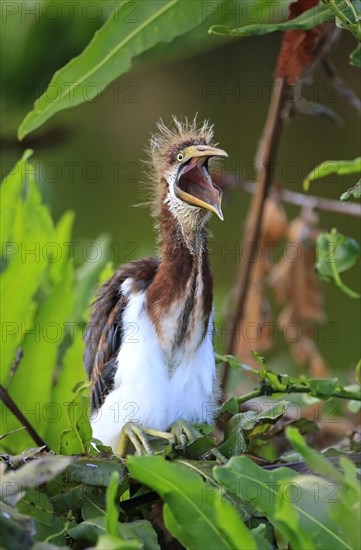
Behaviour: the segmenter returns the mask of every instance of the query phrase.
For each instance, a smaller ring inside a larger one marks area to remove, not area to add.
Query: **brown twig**
[[[8,388],[12,378],[14,375],[23,357],[23,350],[19,347],[16,351],[16,356],[14,361],[11,367],[9,372],[4,386],[6,390]]]
[[[25,428],[28,433],[33,440],[39,447],[44,445],[44,450],[49,451],[50,449],[44,441],[39,435],[33,427],[22,413],[16,404],[10,396],[5,388],[0,384],[0,398],[6,406],[18,420]]]
[[[235,307],[230,313],[227,324],[231,330],[227,331],[226,354],[234,354],[235,335],[237,328],[243,317],[248,293],[252,270],[255,263],[261,230],[265,202],[271,186],[274,160],[277,150],[282,122],[281,114],[287,99],[289,85],[284,78],[277,78],[274,83],[274,90],[262,138],[256,156],[256,165],[260,168],[256,191],[250,209],[246,231],[243,244],[249,251],[248,257],[241,264],[235,288]],[[221,383],[221,387],[224,394],[229,371],[229,365],[225,364]]]
[[[321,210],[328,212],[340,214],[357,217],[361,217],[361,204],[354,202],[342,202],[339,200],[327,199],[311,195],[309,195],[271,186],[269,194],[285,202],[299,206],[304,206]],[[248,193],[255,194],[257,190],[257,186],[255,183],[248,181],[236,181],[231,172],[228,176],[227,172],[222,178],[224,189],[237,188],[242,190]],[[217,176],[214,178],[217,183]]]
[[[324,59],[339,34],[333,25],[321,24],[306,31],[296,30],[291,30],[284,33],[276,69],[276,77],[274,83],[274,92],[256,159],[256,165],[260,170],[255,192],[248,217],[244,244],[250,252],[249,256],[241,264],[235,288],[235,306],[228,316],[228,325],[230,329],[227,334],[226,349],[226,354],[233,354],[236,341],[236,332],[239,325],[243,321],[253,266],[255,262],[262,225],[265,201],[270,192],[273,166],[283,121],[292,112],[292,104],[289,100],[297,85],[302,87],[302,84],[310,78],[317,65]],[[311,7],[317,5],[320,0],[297,0],[290,5],[289,19],[293,19]],[[229,372],[229,365],[224,364],[221,386],[224,395]]]
[[[333,65],[330,60],[326,57],[322,63],[322,67],[325,73],[338,95],[341,97],[350,105],[356,110],[359,115],[361,114],[361,102],[357,95],[354,91],[338,74],[335,67]]]

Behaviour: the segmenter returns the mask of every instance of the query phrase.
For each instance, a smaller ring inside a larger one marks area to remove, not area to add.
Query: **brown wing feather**
[[[117,356],[123,340],[123,313],[128,301],[121,291],[121,285],[128,278],[132,278],[134,291],[138,292],[146,289],[153,279],[159,264],[158,260],[150,257],[127,264],[118,270],[100,289],[97,297],[92,306],[92,311],[89,323],[84,334],[85,347],[84,352],[84,366],[89,378],[93,382],[92,397],[92,408],[96,410],[103,404],[106,396],[112,389],[114,385],[114,378],[117,368]]]

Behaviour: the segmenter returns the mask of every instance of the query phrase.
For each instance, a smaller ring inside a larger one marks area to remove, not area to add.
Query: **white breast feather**
[[[118,357],[118,368],[114,382],[114,389],[108,394],[102,407],[92,417],[93,436],[116,450],[121,430],[126,422],[137,422],[140,426],[166,431],[178,418],[193,422],[212,422],[212,414],[215,408],[217,395],[215,362],[212,340],[212,319],[204,340],[196,350],[179,348],[174,357],[171,370],[166,361],[166,356],[160,346],[155,329],[147,313],[145,305],[145,293],[130,294],[131,281],[127,279],[122,286],[122,292],[129,295],[129,301],[123,315],[124,338]],[[196,333],[200,331],[202,327],[196,327]]]

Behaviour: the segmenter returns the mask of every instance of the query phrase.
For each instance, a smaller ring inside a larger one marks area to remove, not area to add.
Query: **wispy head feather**
[[[155,169],[158,169],[158,164],[168,160],[169,154],[178,148],[181,148],[184,143],[195,141],[205,142],[203,143],[210,145],[213,138],[213,128],[207,120],[201,123],[197,123],[197,114],[191,122],[186,116],[183,120],[178,119],[174,116],[172,117],[173,123],[170,127],[166,126],[161,118],[157,125],[158,133],[152,135],[150,143],[150,153],[152,161],[155,165]]]
[[[152,135],[147,151],[149,155],[149,159],[147,163],[150,169],[151,186],[153,198],[154,215],[158,215],[159,199],[164,189],[164,175],[173,163],[178,150],[185,146],[193,144],[200,144],[215,145],[212,143],[213,135],[213,126],[206,120],[199,123],[196,115],[192,121],[186,117],[179,119],[175,116],[172,117],[172,122],[170,126],[165,125],[161,118],[157,124],[158,132]]]

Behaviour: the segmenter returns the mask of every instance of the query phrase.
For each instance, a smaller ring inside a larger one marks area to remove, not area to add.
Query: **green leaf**
[[[282,529],[286,536],[291,542],[293,547],[300,550],[306,548],[312,550],[316,547],[312,539],[307,532],[305,532],[300,528],[299,515],[295,507],[289,505],[289,498],[282,498],[282,495],[289,495],[290,482],[281,480],[279,484],[279,494],[276,499],[275,506],[275,517],[278,524]],[[303,478],[301,478],[301,479],[303,483]]]
[[[48,498],[45,494],[35,490],[31,490],[26,492],[22,499],[17,503],[17,507],[20,512],[26,515],[34,517],[37,521],[42,523],[46,525],[50,525],[53,520],[53,514],[54,512],[53,507]]]
[[[73,264],[66,263],[64,269],[62,279],[57,282],[50,291],[47,297],[43,300],[34,317],[34,329],[26,333],[22,345],[24,356],[10,385],[12,397],[16,403],[20,404],[24,402],[24,395],[31,395],[31,403],[37,403],[37,408],[43,412],[38,415],[36,428],[41,435],[45,435],[47,425],[57,424],[58,419],[61,418],[61,407],[56,403],[51,403],[52,383],[60,346],[66,334],[65,329],[67,320],[72,310],[73,300],[72,286],[73,280]],[[28,406],[25,409],[25,414],[31,423],[35,410]],[[11,423],[9,418],[8,427],[19,425],[15,418]],[[19,446],[21,439],[14,436],[12,443],[19,440]]]
[[[338,233],[336,229],[332,229],[330,233],[323,233],[319,235],[316,245],[316,269],[319,275],[327,280],[332,277],[336,285],[344,292],[352,298],[359,298],[358,294],[346,286],[342,281],[339,274],[349,269],[355,264],[360,253],[360,246],[355,240]]]
[[[59,412],[58,418],[56,423],[48,423],[45,437],[48,445],[58,453],[60,447],[61,435],[64,431],[70,428],[67,410],[68,404],[74,397],[73,389],[77,383],[81,381],[87,383],[87,378],[82,360],[84,348],[81,328],[78,326],[74,329],[74,323],[69,324],[69,339],[73,339],[72,343],[67,349],[63,357],[60,372],[55,384],[52,389],[50,401],[57,404]]]
[[[310,393],[312,396],[323,399],[325,398],[329,398],[335,390],[341,387],[339,383],[337,377],[332,379],[309,379],[309,385],[311,390]]]
[[[124,465],[117,459],[103,459],[84,457],[86,458],[79,458],[68,467],[66,474],[67,478],[67,482],[82,483],[102,487],[108,487],[114,472],[118,473],[118,484],[123,484],[126,479],[125,476]]]
[[[90,382],[85,383],[81,382],[73,389],[75,395],[68,405],[67,410],[68,421],[71,429],[67,430],[61,435],[60,446],[60,453],[65,455],[88,454],[94,454],[97,452],[91,447],[92,431],[89,418],[90,414],[90,401],[89,392]]]
[[[349,269],[354,266],[360,253],[360,247],[355,240],[338,233],[336,229],[334,229],[329,233],[323,233],[317,238],[316,259],[316,269],[321,276],[332,276],[333,272],[332,265],[335,265],[337,272],[341,273]]]
[[[97,550],[142,550],[143,547],[141,543],[137,541],[132,541],[130,540],[124,541],[117,536],[112,536],[108,534],[100,536],[98,540],[97,544],[94,548]]]
[[[268,408],[258,413],[252,410],[242,414],[242,428],[245,430],[252,430],[258,423],[265,424],[274,424],[282,417],[286,410],[289,403],[288,401],[280,401],[273,404]]]
[[[102,251],[98,262],[85,262],[75,271],[75,295],[74,308],[72,317],[75,322],[79,322],[83,320],[85,315],[88,313],[87,308],[89,301],[93,294],[103,270],[106,264],[109,253],[110,236],[106,234],[102,234],[97,239],[97,245]]]
[[[29,149],[24,152],[24,153],[20,161],[15,166],[11,172],[4,179],[0,187],[0,215],[1,239],[4,244],[10,241],[14,219],[16,202],[19,200],[24,183],[26,181],[27,167],[28,166],[27,161],[31,156],[33,151]],[[5,250],[6,249],[2,248],[2,255]]]
[[[356,367],[356,372],[355,376],[358,383],[359,384],[361,385],[361,361],[360,359]]]
[[[2,548],[15,549],[26,549],[32,547],[32,540],[35,529],[35,521],[31,517],[20,514],[16,508],[9,506],[0,500],[0,517],[1,539]]]
[[[247,365],[241,363],[238,358],[232,355],[223,355],[216,353],[215,354],[216,362],[219,363],[221,362],[228,363],[231,367],[239,369],[240,368],[247,372],[252,372],[258,375],[258,371],[255,369]]]
[[[361,44],[358,44],[357,48],[350,54],[350,61],[351,65],[353,65],[359,68],[361,68]]]
[[[292,427],[286,427],[286,435],[295,450],[300,454],[311,469],[316,472],[324,475],[339,482],[342,481],[342,476],[332,464],[319,453],[314,450],[307,445],[304,439],[297,429]]]
[[[188,458],[193,459],[199,458],[208,453],[211,449],[217,445],[217,438],[206,435],[201,435],[192,441],[187,444],[185,449],[185,453]]]
[[[360,41],[361,39],[360,14],[360,0],[323,0],[324,4],[326,4],[335,16],[336,27],[346,29],[350,32]]]
[[[224,413],[228,412],[232,414],[235,414],[239,412],[239,406],[238,399],[235,397],[231,397],[220,406],[216,411],[215,416],[217,417]]]
[[[160,550],[158,539],[156,532],[149,521],[145,520],[139,520],[131,522],[124,524],[120,524],[120,529],[124,536],[137,538],[139,540],[143,543],[142,549],[147,550]]]
[[[299,16],[289,21],[279,23],[265,24],[258,24],[248,25],[240,28],[232,29],[223,25],[214,25],[209,29],[209,33],[224,36],[249,36],[262,35],[277,31],[286,31],[295,29],[302,30],[310,29],[333,18],[333,14],[327,7],[322,4],[320,4],[306,11]]]
[[[361,510],[361,490],[355,465],[345,457],[341,456],[340,463],[343,473],[338,470],[325,458],[307,445],[304,439],[294,427],[288,427],[286,431],[287,436],[295,450],[301,454],[307,464],[316,472],[323,474],[327,479],[335,481],[332,494],[334,498],[328,498],[324,500],[326,511],[332,519],[334,523],[340,526],[343,532],[344,541],[349,547],[356,548],[360,547],[360,534],[359,529],[355,529]],[[329,488],[333,484],[328,484]],[[319,496],[321,502],[321,494]]]
[[[24,119],[19,129],[19,139],[40,126],[56,113],[67,108],[76,106],[95,97],[112,81],[129,70],[133,58],[161,42],[167,42],[197,26],[216,9],[222,0],[214,0],[205,11],[203,0],[194,0],[190,2],[186,0],[149,0],[141,1],[121,2],[118,9],[111,15],[101,29],[97,31],[89,44],[81,54],[72,60],[64,67],[55,73],[46,91],[34,104],[34,109]]]
[[[213,486],[217,491],[218,485],[214,477],[213,472],[214,463],[210,461],[193,460],[178,458],[177,463],[182,464],[186,468],[193,472],[199,474],[203,478],[207,485],[207,490],[210,490]],[[222,488],[222,498],[225,499],[226,498],[234,508],[236,508],[243,519],[245,521],[250,519],[250,515],[244,506],[240,505],[239,499],[235,499],[234,496],[223,487]]]
[[[48,243],[54,245],[54,257],[49,259],[50,262],[49,275],[53,283],[58,282],[62,280],[66,271],[66,265],[73,260],[69,256],[69,252],[65,244],[71,242],[71,238],[75,215],[73,211],[66,211],[58,222],[55,231],[55,238],[54,243]]]
[[[157,456],[130,456],[127,460],[127,466],[132,477],[155,490],[165,500],[164,516],[167,527],[174,536],[187,548],[192,549],[207,548],[211,550],[234,549],[235,538],[239,537],[244,547],[250,550],[258,548],[251,532],[244,525],[228,501],[222,498],[221,491],[213,485],[208,485],[197,475],[176,462],[171,463]],[[230,518],[230,524],[224,521],[225,516]]]
[[[142,538],[149,534],[152,537],[154,542],[154,533],[149,522],[138,522],[134,524],[120,524],[118,520],[119,511],[115,503],[119,485],[119,471],[113,471],[106,492],[106,512],[104,516],[95,517],[87,520],[69,531],[69,535],[73,538],[80,540],[86,540],[93,544],[98,537],[96,548],[113,548],[142,550],[142,548],[146,548],[138,538],[138,533]],[[149,548],[158,548],[154,543]]]
[[[103,516],[95,516],[90,519],[86,519],[77,525],[68,530],[68,535],[73,539],[79,541],[87,542],[94,546],[97,542],[98,538],[102,535],[106,533],[106,530],[105,523],[106,525],[105,512]]]
[[[247,436],[245,432],[252,430],[257,424],[274,424],[285,412],[288,404],[285,400],[272,405],[267,409],[258,413],[251,410],[244,413],[238,413],[231,418],[227,424],[225,432],[224,441],[219,447],[220,452],[227,457],[238,455],[245,452],[247,448]]]
[[[361,157],[351,160],[340,160],[324,161],[310,172],[303,182],[303,187],[305,191],[308,191],[311,182],[318,179],[323,178],[332,174],[342,175],[346,175],[356,173],[361,173]]]
[[[229,457],[236,455],[239,455],[245,452],[247,447],[247,443],[245,435],[242,429],[243,419],[244,413],[238,413],[233,416],[228,422],[225,430],[224,439],[223,443],[219,446],[219,450],[224,456]]]
[[[42,275],[47,267],[46,257],[42,254],[48,242],[54,240],[54,228],[48,211],[41,203],[41,196],[37,188],[34,177],[34,168],[25,160],[31,153],[27,152],[5,180],[1,198],[4,202],[2,210],[5,219],[4,227],[8,243],[6,247],[6,266],[1,276],[1,316],[3,332],[1,380],[3,384],[15,358],[15,352],[22,342],[25,332],[32,327],[35,308],[34,296],[39,287]],[[26,378],[30,377],[28,372]]]
[[[14,504],[21,498],[26,490],[42,484],[52,479],[65,470],[72,461],[70,457],[49,456],[40,458],[27,463],[16,470],[10,470],[1,476],[0,498],[6,502]]]
[[[310,548],[322,549],[327,548],[336,550],[341,549],[352,550],[345,537],[342,527],[331,518],[326,502],[328,486],[324,479],[313,476],[297,476],[292,470],[282,467],[268,472],[254,463],[245,456],[240,457],[232,457],[225,467],[214,467],[214,476],[221,485],[235,492],[238,498],[248,501],[260,512],[265,515],[277,530],[281,531],[295,549]]]
[[[258,547],[259,550],[273,550],[273,546],[270,541],[267,537],[266,526],[264,523],[260,523],[257,527],[252,529],[251,531],[255,537]],[[273,535],[271,535],[272,537],[273,539]]]
[[[119,480],[119,471],[113,471],[110,478],[109,485],[106,492],[106,527],[108,535],[116,537],[118,536],[118,510],[115,505],[115,500],[118,488]]]
[[[93,517],[82,522],[69,530],[68,533],[73,539],[84,542],[87,542],[100,548],[108,539],[107,537],[112,537],[111,540],[117,540],[118,544],[117,548],[124,548],[128,547],[132,549],[147,550],[159,550],[160,548],[158,543],[157,536],[150,522],[146,520],[139,520],[127,523],[117,523],[117,534],[112,536],[106,533],[106,520],[105,515]],[[107,545],[102,548],[108,548]]]

